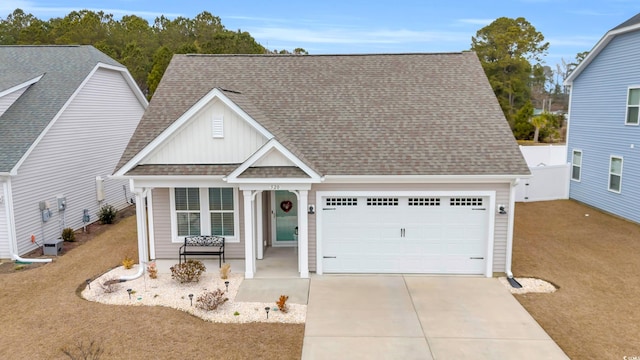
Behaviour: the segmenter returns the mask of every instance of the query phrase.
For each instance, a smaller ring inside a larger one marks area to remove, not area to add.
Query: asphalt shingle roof
[[[199,100],[213,89],[218,88],[253,118],[275,135],[276,139],[321,175],[515,175],[530,174],[475,52],[432,54],[320,55],[175,55],[120,162],[120,168]]]
[[[28,88],[22,95],[0,118],[0,172],[8,172],[12,169],[92,70],[99,63],[123,67],[119,63],[91,46],[0,46],[0,92],[11,88],[43,75],[39,81]]]
[[[612,29],[612,31],[631,26],[635,25],[640,23],[640,13],[639,13],[622,23]]]

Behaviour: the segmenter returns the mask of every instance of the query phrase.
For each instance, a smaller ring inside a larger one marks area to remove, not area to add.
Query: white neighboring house
[[[132,199],[126,181],[108,178],[120,158],[148,103],[126,68],[92,46],[0,46],[0,259],[16,259],[42,245],[45,240],[57,239],[65,227],[77,229],[84,225],[83,216],[87,209],[91,222],[97,221],[97,212],[102,205],[109,204],[119,209],[125,208]]]

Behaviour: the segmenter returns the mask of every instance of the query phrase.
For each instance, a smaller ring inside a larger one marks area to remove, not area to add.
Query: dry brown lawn
[[[86,301],[77,295],[78,291],[84,288],[86,279],[95,277],[118,265],[127,254],[137,259],[135,216],[121,220],[90,240],[83,245],[64,253],[51,264],[15,272],[0,273],[0,359],[69,359],[60,349],[67,346],[78,355],[77,345],[82,343],[85,350],[92,341],[104,350],[103,359],[175,359],[179,358],[220,359],[300,359],[304,332],[304,324],[214,324],[170,308],[154,307],[112,306]]]
[[[513,263],[514,276],[542,278],[558,286],[559,290],[552,294],[529,294],[515,296],[518,300],[568,355],[571,359],[621,359],[640,355],[640,225],[606,214],[571,200],[549,202],[521,203],[516,205]]]

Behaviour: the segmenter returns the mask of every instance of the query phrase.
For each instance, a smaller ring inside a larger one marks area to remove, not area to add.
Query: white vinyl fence
[[[543,201],[548,200],[567,199],[569,194],[569,185],[570,167],[566,159],[566,145],[550,145],[548,146],[520,146],[521,151],[529,167],[532,174],[530,178],[526,179],[521,179],[516,188],[516,201],[521,202]]]

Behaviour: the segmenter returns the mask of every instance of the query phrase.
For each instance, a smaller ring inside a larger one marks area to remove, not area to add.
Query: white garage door
[[[322,198],[322,259],[323,271],[327,273],[423,273],[446,274],[484,274],[486,266],[489,214],[489,197],[454,196],[412,197],[342,196]]]

